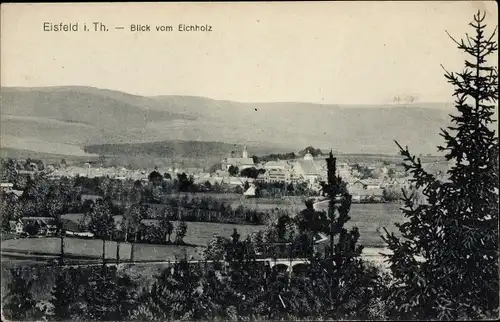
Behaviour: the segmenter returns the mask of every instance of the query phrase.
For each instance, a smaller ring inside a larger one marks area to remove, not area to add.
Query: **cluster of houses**
[[[36,235],[41,236],[55,236],[58,230],[54,218],[50,217],[23,217],[17,220],[13,220],[9,221],[9,225],[11,232],[21,235],[29,231],[28,227],[35,227]]]
[[[325,162],[317,162],[310,153],[306,153],[303,159],[291,160],[280,160],[264,162],[255,164],[253,158],[249,158],[247,148],[243,147],[242,157],[238,158],[233,157],[222,160],[222,166],[220,171],[216,171],[216,176],[225,177],[229,176],[229,168],[232,166],[237,167],[239,171],[249,168],[263,169],[265,171],[259,174],[256,180],[262,182],[283,182],[290,183],[304,181],[313,184],[319,182],[322,178],[326,177],[326,166]]]
[[[314,158],[308,151],[302,158],[290,160],[278,160],[256,163],[253,158],[249,157],[248,150],[244,147],[240,157],[231,156],[221,160],[220,168],[210,173],[198,168],[177,169],[172,167],[156,170],[162,174],[169,174],[165,180],[176,178],[178,173],[184,173],[193,177],[195,184],[204,184],[208,182],[213,186],[217,184],[232,187],[245,187],[248,183],[252,189],[243,192],[250,196],[255,189],[255,183],[261,182],[302,183],[307,183],[310,189],[320,191],[320,182],[326,180],[327,174],[326,163],[323,157]],[[370,170],[379,173],[375,178],[361,179],[361,174],[348,162],[337,162],[337,173],[347,184],[349,189],[355,200],[368,197],[381,198],[384,188],[388,187],[401,188],[407,188],[411,185],[402,166],[393,164],[389,165],[381,163],[377,164],[373,163],[364,165]],[[84,166],[66,166],[55,168],[49,165],[46,169],[50,178],[73,177],[77,176],[86,177],[107,177],[124,180],[129,179],[147,182],[151,170],[132,170],[121,167],[112,167],[108,168],[94,167],[89,163]],[[239,175],[230,174],[230,167],[236,167],[240,172],[248,168],[253,168],[261,170],[256,178],[250,178]],[[450,165],[436,164],[426,164],[426,169],[438,175],[443,173]],[[2,186],[2,190],[17,194],[23,193],[13,190],[12,184],[2,183],[4,185],[12,185],[8,187]],[[398,176],[389,176],[390,171]]]
[[[29,235],[39,237],[52,237],[59,234],[59,229],[54,217],[22,217],[17,220],[10,220],[9,223],[10,232],[20,236]],[[88,238],[92,238],[94,237],[93,233],[82,230],[77,222],[71,219],[63,218],[62,220],[62,229],[66,236],[71,236]]]
[[[111,167],[107,168],[99,167],[92,167],[91,163],[86,163],[84,167],[78,166],[72,166],[64,167],[51,171],[48,177],[54,179],[58,179],[62,177],[78,177],[76,176],[92,178],[99,177],[107,177],[124,180],[128,179],[144,181],[147,181],[149,173],[145,170],[130,170],[123,167]]]
[[[232,166],[237,167],[240,171],[246,168],[253,167],[257,169],[264,169],[265,171],[259,174],[255,181],[260,182],[279,182],[288,183],[306,182],[311,189],[320,191],[320,182],[326,180],[327,176],[327,170],[324,158],[315,159],[310,153],[306,153],[303,158],[291,160],[280,160],[264,162],[258,164],[254,164],[253,159],[249,157],[245,147],[241,158],[227,158],[223,160],[221,171],[216,171],[215,176],[207,174],[205,178],[200,178],[200,180],[219,178],[219,183],[242,184],[245,182],[253,183],[255,179],[251,179],[240,177],[230,177],[228,169]],[[371,198],[375,201],[382,199],[383,191],[386,187],[393,187],[398,189],[405,188],[409,188],[411,184],[409,178],[404,176],[404,169],[402,166],[390,165],[368,165],[368,170],[376,170],[381,173],[378,178],[360,179],[360,173],[347,162],[341,162],[337,164],[337,175],[341,177],[347,184],[349,190],[353,197],[354,201],[360,201],[367,198]],[[388,174],[390,170],[401,173],[400,178],[391,178]]]

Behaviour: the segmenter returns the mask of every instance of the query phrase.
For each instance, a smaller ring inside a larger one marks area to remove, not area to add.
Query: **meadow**
[[[197,245],[197,247],[168,245],[136,244],[134,254],[137,261],[153,260],[162,261],[175,261],[185,257],[198,259],[202,257],[204,247],[215,234],[228,237],[237,229],[242,238],[265,227],[256,225],[241,225],[195,222],[188,222],[188,230],[185,239],[186,243]],[[403,220],[398,204],[353,204],[350,213],[351,220],[346,224],[347,228],[357,226],[360,230],[360,243],[364,245],[363,258],[371,263],[381,267],[385,266],[379,253],[384,251],[384,244],[380,236],[383,226],[390,231],[396,232],[394,223]],[[29,238],[27,239],[9,239],[1,242],[2,255],[7,251],[27,254],[31,253],[50,254],[56,259],[60,249],[59,238]],[[97,239],[91,240],[72,238],[65,238],[65,252],[75,256],[88,256],[98,259],[102,254],[102,241]],[[137,263],[133,264],[124,264],[121,269],[125,271],[143,285],[151,283],[151,277],[161,271],[166,264],[158,264]],[[44,281],[34,281],[33,292],[36,299],[43,300],[49,300],[50,290],[53,284],[55,271],[52,267],[44,267],[40,265],[36,265],[44,277]],[[6,257],[2,256],[2,291],[6,291],[5,287],[10,279],[10,275],[7,270],[14,265],[29,265],[37,262],[25,262],[21,260],[11,260],[5,261]],[[111,261],[116,258],[116,242],[106,242],[106,258]],[[131,245],[126,243],[120,243],[120,259],[125,260],[130,258]],[[79,216],[71,215],[76,220]]]
[[[229,238],[236,228],[242,240],[252,233],[264,229],[264,225],[248,225],[199,222],[188,222],[188,230],[184,242],[198,247],[186,246],[139,244],[135,245],[135,260],[174,260],[183,256],[200,258],[202,250],[215,234]],[[346,228],[357,226],[360,232],[360,238],[359,243],[369,248],[381,248],[385,246],[381,236],[384,226],[388,231],[397,233],[396,222],[402,222],[404,219],[399,209],[400,205],[394,204],[352,204],[350,214],[351,220],[346,224]],[[3,240],[1,244],[2,253],[33,255],[57,255],[60,251],[60,239],[55,237],[44,237],[40,238],[27,238]],[[65,253],[75,257],[101,258],[102,254],[102,241],[95,239],[67,238],[65,240]],[[108,241],[106,245],[106,259],[116,259],[116,243]],[[131,246],[127,243],[120,243],[120,259],[129,259]],[[71,214],[72,220],[78,220],[82,215]],[[175,227],[179,222],[173,222]]]
[[[43,237],[39,238],[24,238],[4,240],[1,245],[2,255],[6,254],[19,255],[34,255],[47,256],[60,254],[60,238],[54,237]],[[71,257],[81,257],[97,259],[102,258],[102,241],[98,239],[90,239],[70,238],[66,237],[64,240],[64,250],[65,254]],[[112,259],[116,258],[116,253],[117,247],[116,242],[108,241],[105,244],[105,255],[106,259]],[[120,243],[120,258],[130,258],[130,244]]]

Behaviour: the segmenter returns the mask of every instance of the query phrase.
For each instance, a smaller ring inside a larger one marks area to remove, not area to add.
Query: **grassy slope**
[[[417,153],[433,153],[439,140],[438,129],[448,122],[447,110],[428,104],[416,104],[409,107],[374,106],[357,106],[353,107],[304,103],[244,103],[212,100],[206,98],[175,96],[153,97],[142,97],[119,92],[86,87],[51,87],[47,88],[2,88],[0,99],[2,106],[2,135],[40,139],[38,147],[43,148],[43,142],[70,144],[78,147],[95,144],[163,141],[168,140],[206,141],[245,144],[251,146],[270,146],[285,152],[297,150],[309,145],[319,148],[339,150],[344,152],[385,153],[394,154],[398,152],[392,140],[397,139],[415,149]],[[22,146],[10,145],[7,139],[3,146],[14,148],[27,148]],[[64,145],[61,150],[52,153],[64,154]]]

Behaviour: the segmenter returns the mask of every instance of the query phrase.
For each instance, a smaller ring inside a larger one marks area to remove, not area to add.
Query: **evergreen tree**
[[[87,270],[88,278],[85,282],[84,292],[83,296],[86,303],[85,318],[89,320],[124,320],[128,319],[136,308],[137,302],[136,285],[129,276],[119,276],[116,267],[108,267],[104,266],[101,268],[97,267],[93,267]]]
[[[183,221],[181,221],[176,228],[175,232],[176,234],[175,240],[176,244],[183,244],[185,243],[184,240],[183,240],[187,233],[187,224]]]
[[[344,226],[350,219],[349,213],[352,199],[342,178],[336,176],[336,160],[331,151],[327,160],[328,180],[322,184],[323,192],[329,197],[329,204],[327,218],[322,215],[316,215],[311,206],[309,212],[303,212],[314,214],[313,220],[307,220],[302,223],[310,222],[316,232],[327,231],[330,237],[330,244],[325,250],[324,259],[319,252],[310,257],[310,265],[308,272],[314,285],[314,293],[313,298],[320,298],[322,303],[321,312],[325,316],[341,319],[367,317],[370,300],[379,295],[378,286],[380,282],[377,276],[378,270],[366,266],[360,257],[363,249],[362,245],[358,245],[359,231],[357,227],[353,227],[348,231]]]
[[[132,314],[137,306],[138,302],[137,284],[131,277],[127,275],[123,275],[116,278],[117,279],[116,288],[116,292],[115,292],[118,304],[115,314],[117,320],[127,320]],[[115,272],[114,274],[116,274],[116,269]]]
[[[14,320],[24,320],[33,316],[36,303],[32,295],[32,287],[33,281],[29,278],[30,274],[26,272],[28,268],[13,268],[10,270],[11,276],[11,280],[8,286],[8,291],[2,300],[2,309],[7,318]]]
[[[455,41],[459,49],[468,54],[464,70],[459,73],[446,72],[445,77],[455,88],[454,94],[457,115],[451,115],[452,126],[441,132],[446,145],[437,149],[446,152],[446,159],[455,163],[448,173],[448,180],[441,181],[423,169],[420,160],[398,144],[406,163],[404,167],[413,174],[415,185],[425,196],[423,203],[417,204],[405,193],[404,215],[410,220],[398,226],[403,239],[386,232],[385,241],[393,253],[388,259],[395,282],[391,287],[388,305],[395,316],[417,319],[475,319],[498,314],[499,297],[498,240],[498,138],[492,129],[494,109],[498,98],[498,79],[497,68],[488,64],[486,59],[497,51],[497,44],[494,39],[496,30],[489,38],[485,37],[485,15],[478,12],[470,25],[475,33],[474,37],[467,34],[465,40]]]
[[[183,319],[192,320],[196,318],[200,313],[198,304],[201,291],[200,284],[200,278],[201,272],[194,267],[190,267],[187,262],[183,261],[165,269],[157,278],[150,290],[140,299],[140,305],[133,315],[138,318],[158,320],[176,320]]]
[[[86,317],[90,320],[115,320],[115,312],[119,304],[116,295],[116,283],[108,267],[104,266],[101,268],[92,268],[87,281],[84,293],[84,298],[87,304]]]
[[[69,281],[67,276],[66,271],[60,270],[57,275],[54,286],[52,290],[51,304],[54,306],[54,315],[56,319],[61,320],[67,320],[71,318],[71,305],[76,301],[76,297],[75,289],[73,283],[76,281]]]

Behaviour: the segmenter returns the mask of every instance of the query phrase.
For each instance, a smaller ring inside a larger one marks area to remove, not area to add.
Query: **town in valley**
[[[500,317],[499,230],[498,65],[498,8],[491,1],[358,2],[339,2],[211,3],[187,3],[5,4],[1,4],[2,72],[0,131],[0,187],[1,319],[7,321],[318,321],[493,320]]]

